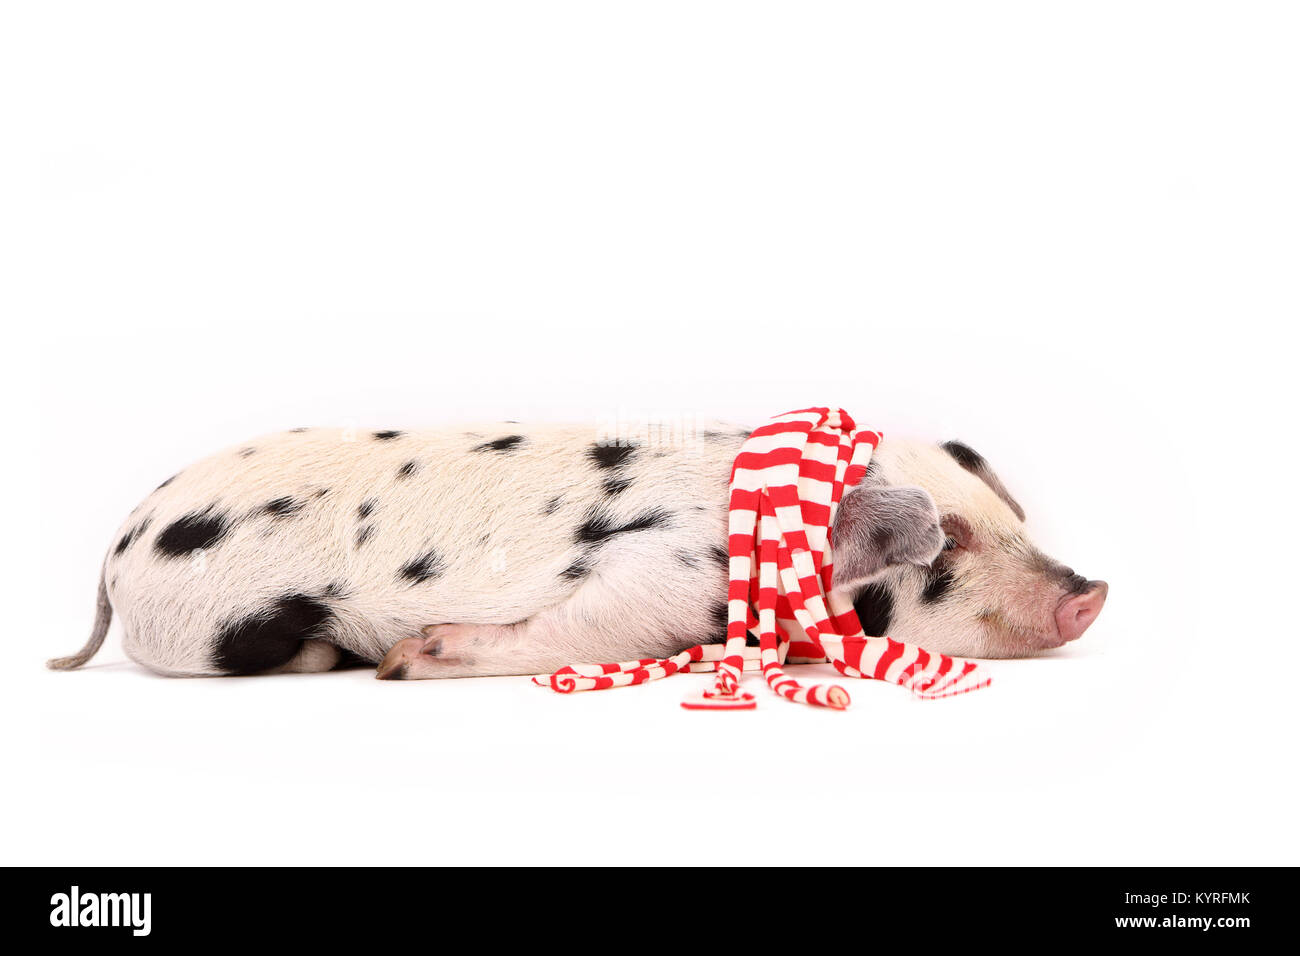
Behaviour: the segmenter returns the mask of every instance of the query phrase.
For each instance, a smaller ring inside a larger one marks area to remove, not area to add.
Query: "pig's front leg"
[[[680,601],[670,610],[645,606],[635,600],[619,602],[571,600],[518,623],[504,625],[452,623],[425,626],[422,636],[401,640],[386,654],[377,671],[378,679],[414,679],[537,674],[551,672],[568,664],[623,660],[652,656],[665,657],[704,641],[721,640],[725,634],[725,581],[719,576],[716,595],[696,602]],[[696,589],[708,593],[709,587]]]
[[[377,668],[377,679],[405,679],[410,680],[480,676],[531,675],[553,671],[568,664],[639,656],[660,651],[643,649],[664,647],[662,634],[652,641],[644,638],[625,647],[592,650],[601,641],[566,628],[564,633],[557,632],[557,616],[544,614],[522,622],[506,625],[448,623],[428,626],[423,631],[424,636],[400,640],[388,653]],[[699,635],[670,640],[670,646],[661,653],[673,653],[699,642]]]

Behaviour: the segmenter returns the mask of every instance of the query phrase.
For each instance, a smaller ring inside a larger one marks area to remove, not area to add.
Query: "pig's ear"
[[[944,535],[935,503],[925,490],[914,486],[883,487],[859,485],[845,494],[839,506],[832,531],[834,565],[833,586],[843,588],[866,582],[891,567],[901,565],[929,565],[942,550]]]
[[[999,478],[993,471],[985,458],[969,446],[957,441],[948,441],[940,446],[965,469],[981,479],[1004,501],[1021,521],[1025,521],[1025,513],[1022,507],[1010,494]]]

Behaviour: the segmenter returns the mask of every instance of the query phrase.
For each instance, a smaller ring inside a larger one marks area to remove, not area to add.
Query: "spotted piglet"
[[[678,442],[605,442],[592,427],[495,425],[418,431],[297,429],[252,441],[199,462],[160,485],[129,515],[103,561],[96,621],[89,642],[78,654],[49,662],[56,669],[76,668],[97,652],[117,611],[128,656],[154,671],[179,677],[321,671],[349,665],[376,664],[381,678],[426,678],[542,673],[570,663],[668,656],[692,645],[725,639],[728,481],[732,462],[748,431],[720,424]],[[1103,606],[1107,585],[1087,580],[1036,550],[1024,531],[1023,512],[985,461],[967,446],[885,439],[876,451],[866,478],[845,496],[834,527],[836,587],[851,594],[865,629],[954,655],[1021,657],[1080,637]]]

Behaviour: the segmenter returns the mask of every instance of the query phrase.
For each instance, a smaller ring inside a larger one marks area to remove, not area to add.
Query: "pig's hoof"
[[[400,641],[391,648],[377,668],[376,678],[382,680],[406,679],[415,675],[412,671],[420,669],[421,658],[425,656],[424,649],[428,642],[427,638],[408,638]]]

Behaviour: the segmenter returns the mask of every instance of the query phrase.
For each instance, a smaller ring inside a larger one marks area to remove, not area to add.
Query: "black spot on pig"
[[[617,535],[647,530],[664,526],[671,516],[662,510],[656,509],[644,513],[619,525],[608,515],[598,511],[589,512],[587,519],[577,530],[576,535],[578,542],[586,544],[599,544]]]
[[[151,519],[147,517],[142,521],[127,531],[119,541],[114,549],[114,555],[120,555],[123,553],[137,540],[142,536],[147,529]]]
[[[894,602],[892,594],[881,584],[872,584],[865,587],[854,601],[854,608],[864,632],[867,636],[886,636],[891,623],[894,611]]]
[[[560,572],[560,576],[569,580],[579,580],[585,577],[590,573],[591,569],[584,559],[579,559]]]
[[[693,568],[697,567],[697,563],[694,556],[686,552],[679,552],[674,555],[679,562],[688,567]]]
[[[315,497],[319,498],[325,496],[330,493],[330,488],[320,488],[315,493]]]
[[[965,469],[972,472],[977,472],[982,468],[987,467],[987,463],[983,456],[964,443],[956,441],[942,443],[941,447]]]
[[[636,446],[632,444],[609,444],[595,443],[588,450],[588,455],[600,468],[612,470],[619,468],[626,464],[636,450]]]
[[[622,492],[632,484],[632,480],[628,478],[616,477],[612,477],[605,480],[602,487],[606,496],[612,497]]]
[[[408,461],[401,466],[397,473],[398,480],[407,478],[417,470],[419,464],[415,461]]]
[[[1059,579],[1061,587],[1069,594],[1081,594],[1091,589],[1095,583],[1089,580],[1082,575],[1075,573],[1072,568],[1058,566],[1060,570],[1053,568],[1051,573]]]
[[[398,576],[411,582],[412,586],[437,577],[444,571],[443,561],[436,551],[430,550],[424,554],[409,561],[398,570]]]
[[[356,531],[354,547],[358,549],[371,539],[375,532],[375,528],[370,525],[365,525]]]
[[[285,495],[269,502],[261,509],[266,513],[278,517],[289,517],[301,511],[304,506],[302,502]]]
[[[374,666],[374,662],[368,660],[347,649],[337,648],[339,654],[339,658],[331,670],[342,670]]]
[[[548,501],[543,510],[543,514],[548,516],[553,513],[559,507],[563,500],[562,496],[556,496]]]
[[[160,490],[165,487],[172,483],[179,474],[179,473],[170,477],[161,483],[154,491]]]
[[[360,505],[357,510],[358,519],[364,519],[370,516],[378,505],[375,499],[366,499]]]
[[[386,441],[395,439],[401,436],[404,432],[397,430],[385,430],[372,432],[372,437],[376,440]]]
[[[707,441],[717,443],[730,443],[748,438],[751,433],[748,429],[739,429],[735,431],[704,430],[700,433],[702,438]]]
[[[337,581],[333,581],[324,588],[323,592],[324,596],[337,598],[343,596],[346,591],[346,586],[341,582]]]
[[[518,435],[511,435],[489,441],[474,447],[471,451],[482,452],[493,451],[505,453],[511,451],[525,441],[524,436]]]
[[[213,650],[213,664],[228,675],[254,674],[284,665],[298,652],[303,641],[321,637],[327,630],[333,618],[331,610],[318,600],[303,594],[289,594],[259,612],[227,624],[218,632]]]
[[[715,545],[709,547],[708,554],[710,558],[724,568],[729,568],[730,564],[730,556],[727,548],[721,545]]]
[[[187,555],[195,550],[210,548],[219,542],[229,530],[231,525],[228,515],[210,506],[203,511],[186,514],[169,525],[159,534],[154,543],[155,552],[165,557],[179,557]]]
[[[1020,521],[1025,521],[1025,513],[1022,507],[1012,496],[996,474],[988,464],[984,457],[965,444],[957,441],[950,441],[941,444],[941,448],[949,454],[960,466],[986,483],[1008,506]]]
[[[951,569],[926,571],[927,580],[921,594],[922,603],[932,604],[941,601],[955,583],[955,577]]]
[[[252,447],[246,447],[241,449],[240,449],[238,453],[241,458],[248,458],[256,452],[256,448]]]

